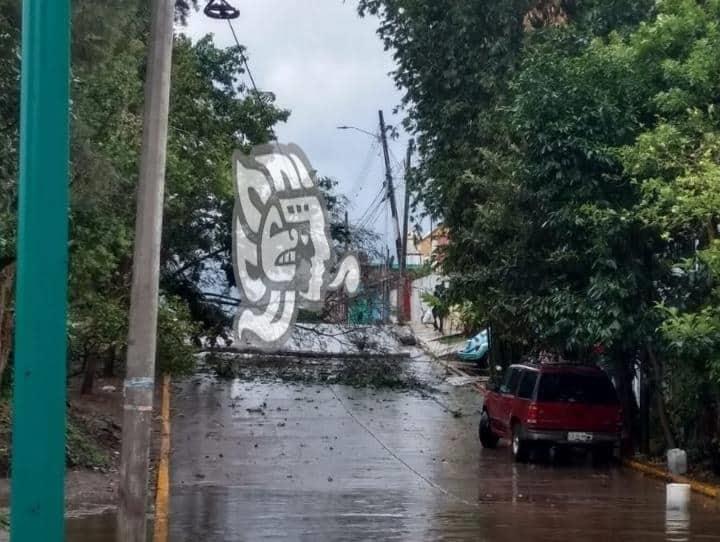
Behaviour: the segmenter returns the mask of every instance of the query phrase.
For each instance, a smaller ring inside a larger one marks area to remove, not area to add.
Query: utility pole
[[[70,0],[23,0],[22,5],[22,43],[18,228],[13,401],[11,512],[11,540],[18,542],[33,541],[60,542],[64,540],[64,509],[67,312],[69,114],[70,60]]]
[[[406,275],[407,261],[408,227],[410,194],[409,185],[411,173],[411,160],[413,152],[414,140],[411,138],[408,143],[405,170],[405,183],[404,198],[403,221],[402,255],[399,263],[400,275],[400,286],[398,295],[402,296],[398,306],[400,307],[399,312],[400,319],[404,321],[411,317],[405,303],[407,294],[408,284]]]
[[[143,137],[137,205],[126,376],[124,387],[125,402],[123,419],[117,535],[118,542],[145,542],[147,534],[146,516],[150,437],[152,416],[156,350],[160,251],[167,143],[167,136],[173,38],[174,0],[152,0],[152,21],[145,90]]]
[[[430,250],[429,249],[430,257],[430,261],[432,261],[433,251],[433,236],[434,228],[432,214],[430,217],[430,230],[429,234]]]
[[[401,237],[397,207],[395,196],[392,173],[390,164],[389,151],[387,141],[386,127],[385,125],[383,111],[379,110],[380,137],[383,149],[386,174],[386,182],[387,196],[389,200],[391,209],[392,220],[394,228],[396,251],[398,263],[402,260],[403,243]],[[398,287],[397,294],[397,305],[400,309],[401,305],[399,298],[401,293]],[[388,323],[390,310],[389,303],[389,291],[388,294],[388,312],[388,317],[385,322]],[[390,271],[389,259],[388,257],[388,271]],[[387,287],[389,290],[389,283]]]
[[[408,143],[405,170],[405,190],[404,199],[403,222],[403,235],[402,256],[400,266],[401,273],[406,269],[407,259],[407,247],[408,231],[409,213],[410,191],[408,187],[408,184],[410,180],[411,164],[411,159],[414,148],[414,140],[410,139]]]
[[[400,230],[397,206],[396,202],[388,148],[386,130],[383,112],[381,109],[379,112],[380,136],[383,149],[386,174],[386,182],[387,196],[390,202],[392,218],[394,227],[396,250],[398,262],[402,259],[402,251],[403,247]]]
[[[390,248],[386,246],[385,264],[384,266],[382,280],[383,304],[383,321],[385,324],[389,323],[390,309],[390,293],[389,280],[391,260],[390,259]]]
[[[345,291],[342,287],[339,291],[339,295],[342,297],[344,304],[344,316],[345,324],[348,325],[349,323],[349,305],[350,297]],[[344,215],[345,239],[345,252],[349,254],[350,246],[350,232],[348,211],[346,209]]]

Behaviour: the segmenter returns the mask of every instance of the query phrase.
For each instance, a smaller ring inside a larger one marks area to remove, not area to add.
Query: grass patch
[[[95,441],[93,437],[72,419],[68,419],[66,431],[66,465],[69,467],[77,467],[95,469],[99,470],[108,468],[110,465],[110,458],[107,452],[100,447]]]
[[[94,469],[107,469],[111,463],[109,453],[104,450],[95,437],[84,428],[85,422],[69,413],[67,418],[66,439],[66,466],[71,467],[76,467]],[[8,477],[10,473],[11,453],[11,408],[9,399],[1,399],[0,404],[0,476]]]

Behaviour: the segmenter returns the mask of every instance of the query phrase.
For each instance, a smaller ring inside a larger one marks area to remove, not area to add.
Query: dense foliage
[[[73,366],[86,368],[86,388],[91,389],[97,363],[101,360],[110,374],[117,360],[122,360],[126,339],[135,213],[135,198],[142,127],[143,92],[149,21],[148,4],[136,1],[116,5],[79,0],[73,1],[71,195],[70,224],[70,341]],[[233,203],[230,156],[235,148],[266,142],[272,137],[272,126],[289,114],[274,107],[272,94],[254,95],[245,88],[240,49],[216,49],[209,36],[194,43],[181,34],[175,35],[163,243],[158,355],[160,369],[178,372],[192,369],[193,340],[222,332],[228,315],[217,302],[206,299],[206,292],[229,288],[230,237],[229,226]],[[0,264],[4,267],[15,259],[17,146],[19,105],[19,1],[0,0],[0,176],[2,203],[0,210]],[[195,2],[178,3],[178,21],[182,21]]]
[[[630,383],[637,367],[654,390],[652,417],[667,445],[677,442],[703,457],[715,456],[715,468],[720,469],[720,413],[718,280],[720,271],[718,172],[720,76],[720,4],[717,0],[607,1],[541,0],[440,3],[423,0],[363,0],[359,10],[381,17],[380,34],[397,59],[396,82],[404,91],[408,127],[418,135],[422,160],[415,182],[416,196],[449,227],[451,241],[443,263],[451,281],[451,297],[476,311],[478,320],[493,326],[497,346],[511,358],[534,349],[553,350],[578,359],[604,362],[614,370],[627,406],[631,406]]]
[[[135,0],[118,5],[86,0],[74,0],[73,7],[71,106],[70,311],[69,326],[71,374],[84,373],[83,391],[90,392],[101,366],[108,377],[121,369],[126,345],[136,200],[142,130],[143,96],[150,14],[147,3]],[[246,85],[242,48],[217,49],[210,35],[194,42],[182,33],[183,25],[198,1],[178,0],[173,60],[161,266],[161,293],[158,328],[158,370],[179,373],[193,370],[196,348],[227,334],[232,308],[238,302],[233,296],[234,277],[231,265],[231,219],[234,203],[230,156],[236,148],[246,149],[273,139],[273,125],[286,119],[290,112],[276,108],[272,93],[250,91]],[[17,185],[20,47],[20,1],[0,0],[0,291],[6,290],[14,268],[17,216]],[[322,177],[320,184],[329,202],[332,233],[337,245],[361,250],[374,242],[371,233],[346,229],[345,218],[346,201],[335,194],[336,181]],[[6,295],[0,315],[0,333],[12,315],[12,297]],[[0,360],[4,359],[11,341],[0,338]]]

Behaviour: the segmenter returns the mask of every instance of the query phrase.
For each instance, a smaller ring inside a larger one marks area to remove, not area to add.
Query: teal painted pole
[[[66,395],[66,333],[68,242],[69,100],[70,35],[70,0],[23,0],[18,241],[11,486],[11,539],[15,542],[55,542],[64,540],[65,405]]]

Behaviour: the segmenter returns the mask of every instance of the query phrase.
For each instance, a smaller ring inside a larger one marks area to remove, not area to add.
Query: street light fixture
[[[342,125],[337,127],[337,129],[342,130],[353,130],[358,131],[379,140],[380,136],[376,133],[371,132],[358,127],[345,125]]]
[[[210,18],[224,20],[230,20],[238,18],[240,14],[239,10],[228,3],[227,0],[210,0],[204,9],[204,14]]]

